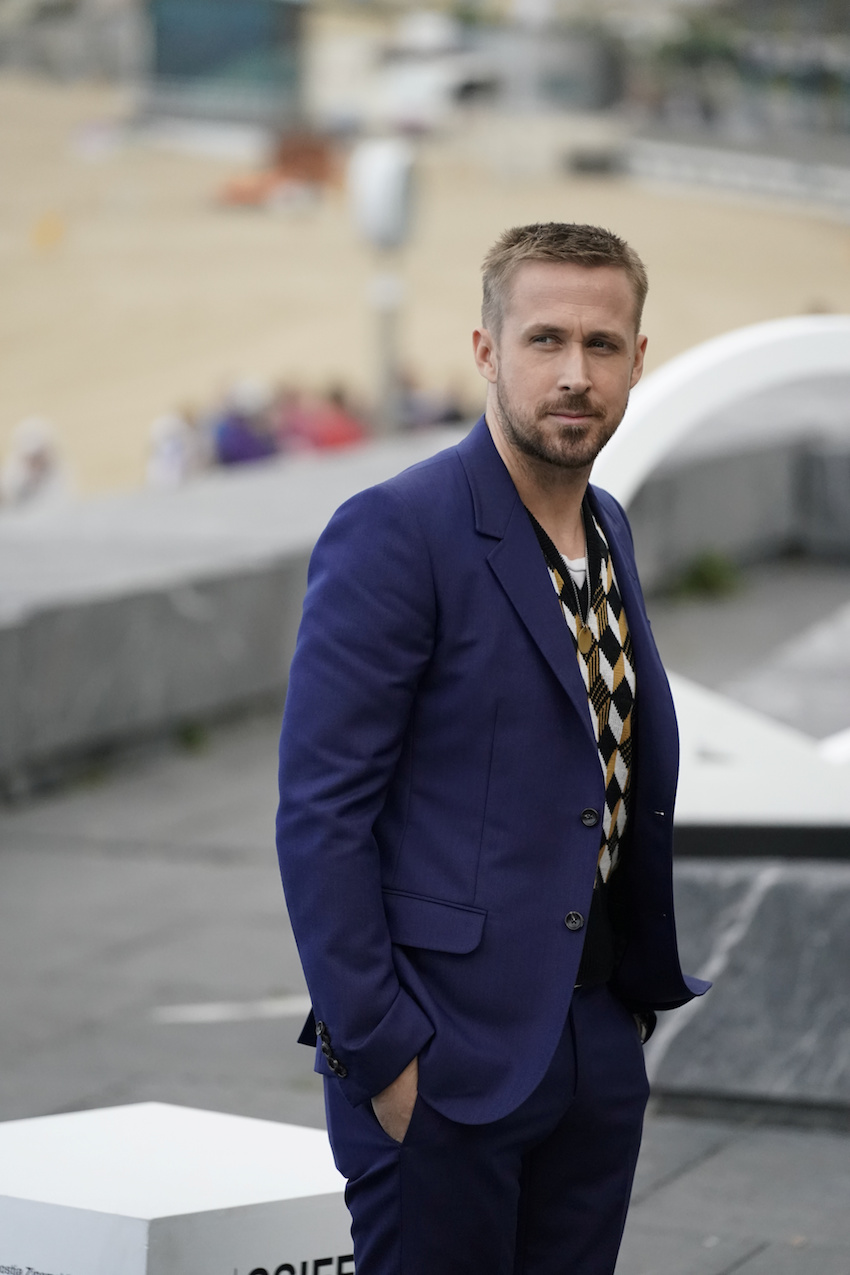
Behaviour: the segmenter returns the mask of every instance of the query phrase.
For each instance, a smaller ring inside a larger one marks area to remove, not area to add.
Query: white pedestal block
[[[344,1181],[334,1166],[324,1131],[155,1103],[128,1106],[0,1123],[0,1275],[355,1275],[348,1217],[343,1198]]]

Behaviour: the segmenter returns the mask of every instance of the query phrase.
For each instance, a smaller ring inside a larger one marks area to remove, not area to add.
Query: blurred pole
[[[376,427],[378,433],[387,434],[397,430],[401,422],[402,384],[399,357],[399,316],[403,294],[402,282],[397,274],[386,271],[375,275],[371,281],[370,292],[371,303],[376,315],[377,347],[377,365],[378,369]]]
[[[353,219],[361,235],[378,250],[385,261],[404,243],[408,235],[412,201],[413,152],[409,144],[399,138],[364,140],[353,149],[348,172],[348,190]],[[385,269],[375,274],[370,287],[370,298],[376,317],[377,358],[376,425],[379,432],[390,433],[399,426],[402,388],[398,351],[399,316],[402,297],[402,283],[396,272]]]

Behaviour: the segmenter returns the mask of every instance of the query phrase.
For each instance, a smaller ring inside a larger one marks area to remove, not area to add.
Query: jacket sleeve
[[[279,862],[291,919],[315,1013],[346,1075],[340,1081],[353,1106],[384,1089],[434,1034],[430,1020],[397,981],[382,899],[380,857],[373,830],[397,764],[419,682],[432,653],[436,621],[433,575],[427,546],[412,512],[397,493],[383,485],[359,494],[339,509],[318,542],[311,561],[303,615],[289,681],[280,748],[280,801],[276,827]]]

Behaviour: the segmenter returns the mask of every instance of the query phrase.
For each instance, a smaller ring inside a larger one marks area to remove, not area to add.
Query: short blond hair
[[[576,264],[587,267],[613,266],[625,272],[633,288],[635,297],[635,330],[639,332],[648,285],[646,270],[640,258],[627,242],[603,227],[574,223],[548,222],[515,227],[504,232],[486,255],[483,264],[482,320],[484,327],[499,336],[510,285],[517,268],[525,261],[545,261]]]

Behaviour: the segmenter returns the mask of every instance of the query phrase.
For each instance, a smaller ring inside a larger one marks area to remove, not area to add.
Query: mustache
[[[593,406],[587,394],[571,394],[554,401],[544,403],[539,406],[536,413],[538,419],[542,419],[552,413],[567,413],[591,416],[600,416],[601,412]]]

